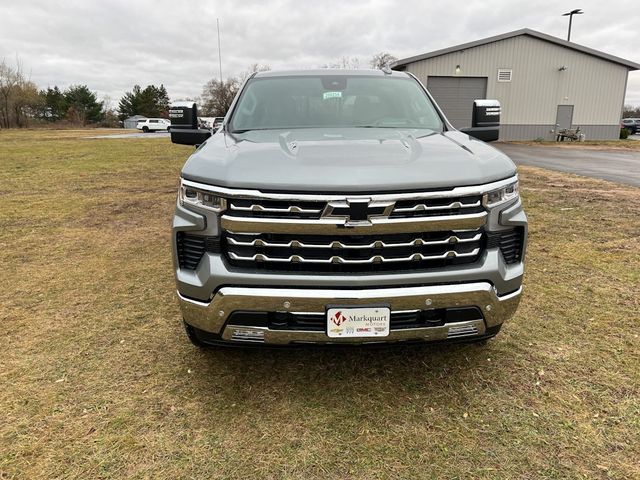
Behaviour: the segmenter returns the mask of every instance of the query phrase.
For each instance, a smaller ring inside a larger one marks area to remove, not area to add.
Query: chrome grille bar
[[[220,187],[210,185],[185,179],[181,180],[184,186],[189,186],[231,199],[235,198],[285,201],[289,202],[312,201],[325,202],[335,200],[342,200],[346,197],[353,198],[367,198],[373,201],[393,201],[414,200],[423,201],[427,199],[436,199],[467,196],[482,195],[487,192],[495,190],[512,183],[517,180],[517,174],[508,178],[485,184],[432,191],[408,193],[361,194],[352,192],[345,194],[325,194],[265,192],[254,189],[240,189]]]
[[[427,211],[448,210],[454,209],[475,208],[480,206],[481,202],[479,200],[473,203],[464,203],[457,201],[451,203],[447,205],[427,205],[423,203],[419,203],[411,207],[398,207],[394,208],[393,213],[407,213]]]
[[[466,229],[476,229],[481,227],[486,223],[487,211],[475,213],[413,218],[391,218],[385,219],[371,218],[369,223],[345,226],[345,221],[337,218],[309,219],[259,218],[252,217],[248,218],[231,216],[223,214],[221,218],[221,225],[224,230],[247,233],[276,233],[333,235],[338,234],[357,235],[361,234],[366,235],[401,233],[416,233]]]
[[[264,240],[259,238],[248,241],[238,240],[232,237],[227,238],[230,245],[249,247],[299,248],[322,249],[357,249],[382,248],[423,246],[440,245],[475,242],[480,240],[482,234],[478,233],[470,238],[463,238],[453,235],[441,240],[425,240],[421,238],[416,238],[408,242],[388,242],[376,240],[367,244],[346,244],[337,240],[326,243],[307,243],[297,240],[293,240],[286,242],[277,242]]]
[[[306,258],[301,255],[292,255],[288,257],[273,257],[263,254],[256,254],[249,256],[243,256],[229,251],[229,255],[232,260],[245,261],[287,263],[329,264],[363,264],[392,263],[418,261],[439,260],[453,258],[475,257],[481,249],[477,248],[472,251],[467,253],[460,253],[450,250],[438,255],[425,255],[421,253],[414,253],[405,257],[395,257],[389,258],[382,255],[375,255],[367,259],[346,259],[335,255],[325,259]]]
[[[278,213],[291,213],[314,214],[319,214],[322,212],[322,208],[316,209],[312,209],[304,208],[294,205],[285,208],[271,207],[266,207],[262,205],[258,204],[254,204],[247,206],[243,206],[230,203],[229,208],[236,211],[251,212]]]

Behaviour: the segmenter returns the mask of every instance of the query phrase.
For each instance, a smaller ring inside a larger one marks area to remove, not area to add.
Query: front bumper
[[[524,231],[520,262],[508,263],[498,245],[488,245],[475,262],[439,268],[425,268],[363,273],[349,272],[334,273],[240,268],[229,263],[222,252],[205,251],[195,269],[180,268],[176,246],[178,232],[191,232],[221,238],[225,229],[239,233],[254,229],[259,231],[284,228],[274,220],[246,222],[195,207],[186,208],[178,203],[173,221],[173,259],[179,300],[185,322],[208,337],[212,343],[223,342],[240,344],[253,343],[284,345],[295,343],[365,343],[445,340],[459,338],[471,340],[491,336],[515,311],[521,297],[528,221],[519,199],[489,209],[470,224],[464,215],[452,215],[456,222],[437,228],[477,228],[480,224],[487,233],[520,227]],[[328,337],[322,323],[312,331],[300,329],[296,323],[287,324],[287,329],[271,328],[274,322],[257,325],[248,321],[237,312],[313,315],[316,322],[329,305],[351,306],[388,304],[393,315],[413,310],[428,316],[433,309],[476,308],[478,315],[442,322],[434,327],[415,322],[411,327],[391,329],[389,336],[382,338],[367,338],[337,339]],[[418,230],[428,231],[443,219],[432,217],[427,221],[416,221]],[[305,233],[310,223],[297,219],[285,223],[287,230],[298,229],[303,223]],[[401,231],[414,229],[411,224],[402,225]],[[372,224],[368,229],[379,228]]]
[[[368,289],[320,289],[241,287],[222,287],[209,302],[196,301],[178,294],[184,320],[190,325],[202,331],[214,334],[221,341],[233,343],[255,343],[281,345],[300,343],[323,344],[352,343],[373,343],[407,341],[428,341],[481,337],[498,327],[516,311],[521,295],[522,288],[506,295],[498,296],[494,287],[485,281],[477,283]],[[311,313],[324,314],[328,306],[337,304],[352,306],[378,304],[388,304],[392,312],[463,307],[477,307],[481,313],[481,318],[431,327],[391,330],[389,336],[382,338],[329,338],[325,331],[279,330],[262,327],[229,323],[231,314],[238,311],[279,312],[307,314]]]

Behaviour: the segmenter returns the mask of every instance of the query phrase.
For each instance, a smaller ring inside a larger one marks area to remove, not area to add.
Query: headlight
[[[185,184],[183,180],[181,180],[179,199],[181,205],[189,205],[199,207],[217,212],[223,212],[226,208],[226,199],[205,190],[202,190]]]
[[[493,207],[495,206],[516,198],[519,196],[519,183],[516,179],[516,181],[501,188],[484,194],[483,202],[486,207]]]

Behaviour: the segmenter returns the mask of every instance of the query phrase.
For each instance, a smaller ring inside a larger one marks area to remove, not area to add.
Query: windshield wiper
[[[271,127],[267,128],[251,128],[243,129],[231,130],[228,132],[236,134],[240,134],[252,131],[258,131],[275,130],[284,129],[288,129],[291,127]]]
[[[391,128],[400,129],[428,129],[432,130],[432,128],[423,126],[407,125],[356,125],[350,127],[355,128],[378,128],[393,129]]]
[[[355,128],[403,128],[401,127],[389,126],[373,125],[355,125],[350,127]]]

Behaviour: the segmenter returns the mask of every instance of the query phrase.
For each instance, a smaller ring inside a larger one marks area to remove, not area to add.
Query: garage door
[[[427,88],[454,127],[459,128],[471,127],[473,103],[475,99],[486,99],[487,77],[451,77],[429,76],[427,82]]]

